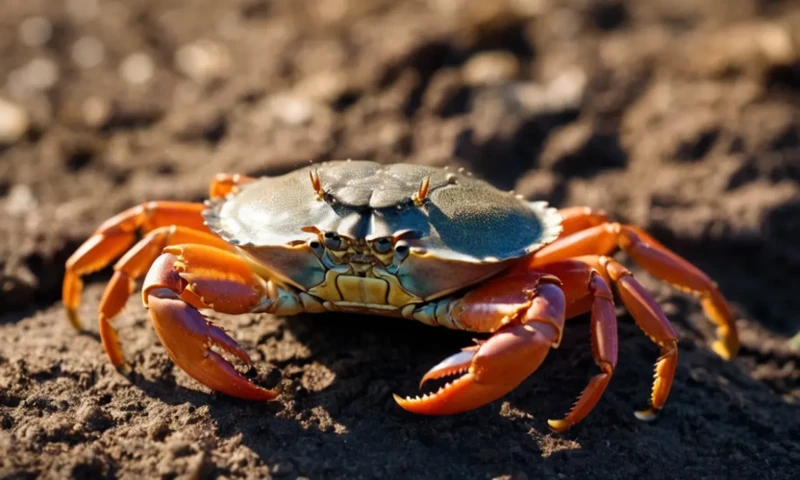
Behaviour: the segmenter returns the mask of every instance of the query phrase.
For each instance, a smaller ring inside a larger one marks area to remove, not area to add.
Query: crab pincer
[[[257,279],[247,271],[236,268],[243,266],[244,262],[234,255],[224,251],[198,245],[189,245],[182,247],[169,247],[155,262],[147,275],[143,289],[144,302],[148,306],[152,323],[157,334],[173,361],[191,377],[213,390],[243,399],[264,401],[274,399],[279,392],[257,386],[237,371],[227,359],[211,348],[215,347],[237,358],[249,366],[252,362],[249,356],[239,344],[221,329],[211,324],[195,307],[214,307],[219,311],[241,311],[256,305],[260,297],[257,293]],[[214,268],[223,264],[227,266],[227,271]],[[247,277],[254,283],[248,286]],[[227,303],[228,309],[219,309]],[[245,277],[239,277],[236,273],[243,273]]]
[[[449,415],[474,409],[489,403],[512,391],[540,366],[550,349],[559,344],[564,317],[564,295],[557,285],[545,283],[538,286],[533,293],[520,291],[518,295],[499,297],[491,282],[487,287],[466,296],[462,305],[456,307],[464,321],[475,315],[493,312],[502,325],[486,341],[451,356],[432,368],[423,376],[420,387],[429,380],[444,378],[456,375],[461,375],[433,393],[414,398],[393,396],[402,408],[415,413],[431,415]],[[512,279],[500,282],[508,286],[518,283]],[[510,306],[514,313],[508,316]]]

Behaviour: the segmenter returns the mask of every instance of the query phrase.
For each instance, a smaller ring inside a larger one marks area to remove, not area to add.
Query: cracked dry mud
[[[30,1],[0,5],[0,99],[4,100],[0,158],[0,478],[596,478],[790,478],[800,464],[800,384],[797,333],[800,328],[800,44],[800,7],[790,0],[557,1],[230,1]],[[559,205],[590,205],[645,228],[716,278],[738,315],[743,347],[739,359],[725,363],[706,348],[712,331],[695,302],[642,274],[638,278],[655,293],[680,335],[680,361],[672,394],[662,415],[653,423],[639,423],[631,413],[646,404],[657,349],[620,309],[620,361],[609,388],[596,409],[583,423],[563,435],[550,432],[545,420],[562,416],[596,369],[591,359],[587,317],[569,322],[563,344],[527,382],[503,399],[467,414],[438,418],[414,417],[395,406],[391,393],[416,394],[419,377],[431,366],[470,342],[470,335],[377,317],[334,315],[277,318],[263,315],[218,318],[257,362],[256,382],[280,386],[284,392],[274,403],[254,404],[209,393],[172,365],[135,294],[117,324],[134,373],[124,378],[105,359],[93,321],[108,270],[89,277],[81,314],[90,332],[78,335],[67,323],[58,298],[65,259],[102,220],[141,201],[160,199],[201,200],[213,173],[278,174],[309,162],[338,158],[361,158],[465,167],[500,187]]]

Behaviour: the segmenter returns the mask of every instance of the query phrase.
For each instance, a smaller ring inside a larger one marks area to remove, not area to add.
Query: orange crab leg
[[[222,173],[216,175],[209,188],[209,197],[212,199],[224,198],[231,193],[235,193],[238,187],[256,180],[256,178],[246,176],[238,174],[228,174]]]
[[[457,374],[462,375],[436,392],[412,399],[393,396],[402,408],[415,413],[431,415],[454,414],[477,408],[501,397],[511,391],[538,368],[551,348],[559,345],[563,327],[565,307],[564,295],[554,277],[531,273],[504,277],[491,281],[452,303],[449,309],[454,324],[467,326],[471,330],[493,331],[493,335],[486,341],[450,357],[426,373],[422,381]]]
[[[609,255],[619,247],[649,273],[655,277],[672,285],[678,289],[692,293],[700,297],[703,309],[707,317],[717,325],[717,340],[712,344],[712,348],[717,354],[726,359],[731,359],[737,354],[739,347],[737,330],[730,308],[714,282],[696,267],[661,244],[640,228],[616,223],[604,223],[559,239],[537,252],[530,263],[530,267],[537,267],[558,260],[586,255]]]
[[[674,378],[678,357],[678,349],[676,335],[669,321],[651,294],[637,282],[629,270],[614,260],[607,257],[600,257],[599,261],[615,284],[618,292],[625,306],[644,333],[660,346],[660,354],[655,367],[655,379],[651,395],[651,408],[636,412],[636,416],[641,420],[650,420],[655,418],[655,413],[662,408],[668,397]]]
[[[230,362],[211,348],[217,347],[235,356],[247,364],[251,364],[250,358],[237,342],[202,316],[196,307],[213,309],[223,313],[246,313],[261,305],[266,297],[263,281],[251,272],[246,262],[233,253],[206,246],[190,244],[165,248],[165,253],[157,258],[147,275],[143,289],[143,297],[149,309],[151,321],[157,334],[173,361],[191,377],[213,390],[248,400],[270,400],[276,397],[278,391],[265,389],[254,384],[236,370]]]
[[[155,260],[166,246],[185,243],[194,243],[212,246],[224,250],[231,250],[230,245],[215,235],[181,226],[164,226],[151,231],[123,256],[114,266],[114,273],[105,290],[99,306],[99,330],[104,349],[113,365],[118,368],[124,366],[124,356],[119,344],[117,333],[112,324],[112,320],[123,308],[135,286],[134,281],[144,276]]]
[[[607,281],[613,282],[626,308],[631,314],[637,324],[652,341],[660,346],[661,354],[656,363],[654,382],[651,395],[651,408],[634,413],[641,420],[650,420],[654,418],[657,411],[662,408],[668,397],[674,377],[678,356],[676,335],[669,321],[650,293],[645,290],[625,267],[611,258],[602,256],[585,256],[569,260],[556,262],[537,268],[542,271],[556,275],[563,281],[568,301],[567,313],[569,318],[582,314],[585,306],[579,292],[571,289],[571,285],[580,285],[579,278],[584,275],[601,275]],[[597,354],[595,340],[593,330],[593,352]],[[616,359],[616,347],[613,353]]]
[[[608,217],[604,212],[592,210],[590,207],[570,207],[558,210],[558,214],[562,217],[562,230],[559,236],[561,238],[595,226],[600,225],[609,221]]]
[[[618,342],[616,314],[614,308],[613,296],[607,282],[599,271],[590,265],[579,260],[567,260],[545,266],[542,270],[556,276],[561,280],[566,299],[566,317],[571,318],[591,310],[591,329],[592,351],[595,362],[602,371],[593,377],[565,418],[557,420],[549,420],[548,424],[556,431],[564,431],[583,420],[594,408],[602,396],[611,378],[617,363],[618,353]]]
[[[129,209],[104,222],[88,240],[67,260],[65,276],[62,287],[62,297],[68,318],[76,329],[82,328],[76,311],[80,303],[83,284],[81,277],[105,267],[113,260],[121,255],[135,242],[137,232],[146,233],[160,226],[171,225],[181,225],[192,229],[209,232],[205,226],[201,214],[205,206],[199,203],[175,202],[148,202]]]

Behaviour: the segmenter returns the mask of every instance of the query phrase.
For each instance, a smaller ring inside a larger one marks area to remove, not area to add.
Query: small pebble
[[[75,42],[72,48],[72,57],[74,62],[81,68],[88,69],[98,66],[103,61],[105,53],[105,48],[103,43],[97,38],[93,36],[83,36]]]
[[[18,69],[13,71],[9,75],[9,82],[12,89],[19,91],[26,91],[35,90],[44,91],[53,87],[57,82],[59,78],[59,67],[54,61],[46,58],[34,58],[26,64]]]
[[[6,213],[10,215],[23,215],[32,211],[38,207],[38,202],[29,186],[24,184],[15,184],[10,190],[7,195],[5,206]]]
[[[145,53],[139,52],[128,55],[122,62],[119,68],[120,74],[126,82],[136,85],[144,84],[150,81],[153,76],[155,68],[153,61],[150,56]]]
[[[518,85],[514,90],[514,96],[524,109],[532,113],[544,111],[562,111],[578,107],[582,101],[588,79],[584,71],[578,68],[573,68],[564,71],[545,85],[531,83]]]
[[[277,119],[290,126],[298,126],[306,123],[311,120],[313,111],[313,103],[307,99],[298,96],[288,95],[279,95],[272,98],[270,104],[272,115]]]
[[[18,34],[21,42],[27,46],[32,47],[38,47],[46,44],[52,36],[53,26],[46,18],[35,16],[37,17],[30,17],[21,22],[18,28]]]
[[[113,426],[113,418],[99,406],[89,404],[85,404],[80,407],[76,413],[78,423],[85,429],[89,431],[103,431]]]
[[[489,51],[472,56],[469,60],[462,68],[464,82],[471,86],[478,86],[497,85],[505,83],[517,76],[519,72],[519,63],[516,57],[512,53],[504,51]]]
[[[15,142],[22,138],[28,130],[30,122],[28,114],[23,108],[7,100],[0,98],[0,144],[10,144]]]
[[[110,117],[112,112],[112,108],[109,102],[101,97],[94,96],[86,99],[81,106],[81,114],[86,125],[93,128],[99,128],[106,124]]]
[[[346,91],[348,84],[347,76],[343,72],[329,71],[323,71],[306,77],[297,83],[294,90],[297,94],[321,102],[334,100]]]
[[[177,69],[196,82],[200,83],[224,76],[230,70],[231,64],[230,55],[225,47],[217,43],[207,40],[200,40],[181,47],[176,54],[175,60]]]
[[[755,40],[759,45],[763,54],[771,65],[790,64],[795,58],[795,52],[791,36],[787,30],[779,25],[771,24],[765,24],[760,28],[755,36]]]

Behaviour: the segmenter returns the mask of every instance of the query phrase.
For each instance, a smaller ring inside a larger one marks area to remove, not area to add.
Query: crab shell
[[[330,271],[349,268],[335,252],[320,247],[324,232],[335,232],[352,245],[360,245],[367,253],[380,239],[391,240],[390,265],[376,264],[366,276],[398,281],[403,294],[384,302],[396,307],[431,300],[475,284],[504,270],[514,260],[525,256],[556,239],[561,229],[561,217],[544,202],[529,202],[468,175],[426,166],[401,164],[385,165],[367,161],[336,161],[297,170],[281,176],[262,178],[246,185],[226,199],[211,203],[204,214],[207,225],[222,238],[235,245],[256,264],[266,269],[271,277],[279,279],[301,290],[325,297],[321,289]],[[420,188],[426,182],[427,192]]]

